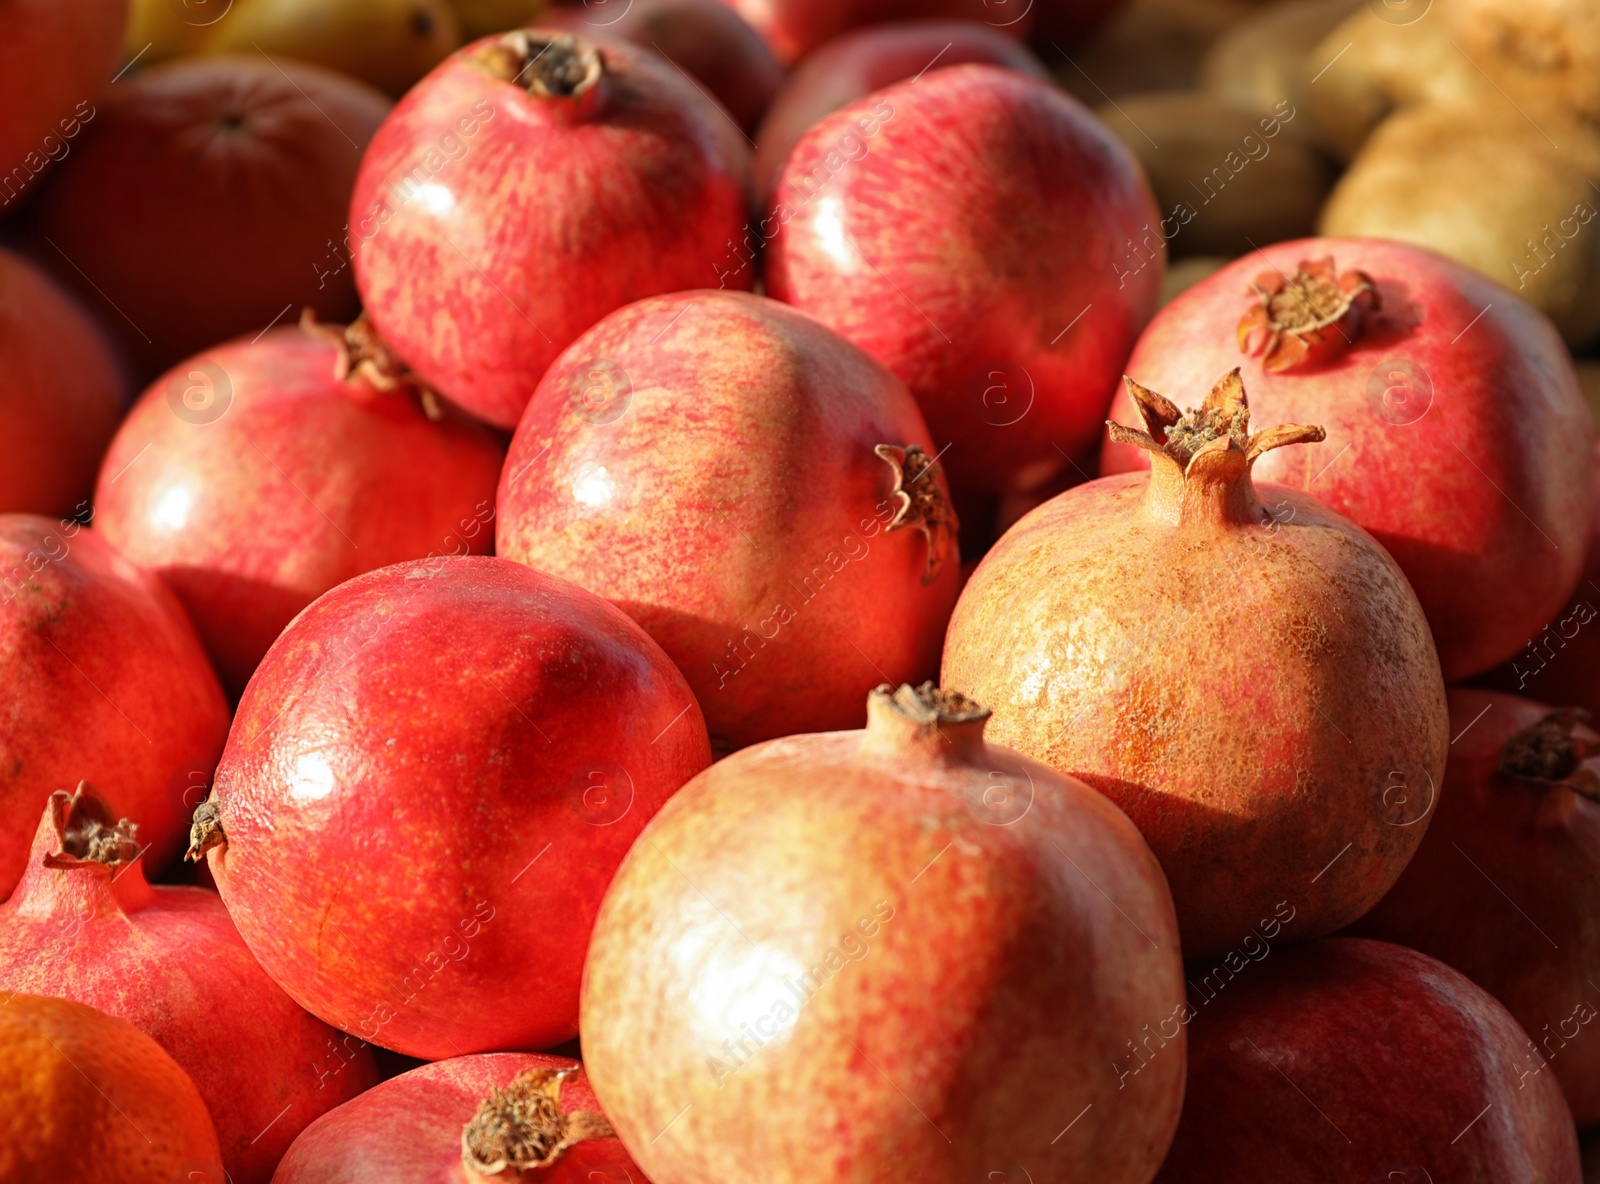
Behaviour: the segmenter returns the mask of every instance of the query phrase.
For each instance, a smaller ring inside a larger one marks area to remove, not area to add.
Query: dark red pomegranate
[[[1453,969],[1413,951],[1380,942],[1332,938],[1297,948],[1233,957],[1196,980],[1192,966],[1187,1023],[1191,1059],[1187,1098],[1178,1134],[1156,1184],[1202,1184],[1248,1178],[1309,1184],[1491,1182],[1498,1184],[1582,1184],[1574,1123],[1551,1076],[1517,1080],[1526,1036],[1504,1007]]]
[[[424,1065],[385,1082],[316,1122],[294,1143],[273,1180],[275,1184],[439,1184],[464,1180],[535,1180],[549,1184],[648,1184],[601,1114],[581,1064],[566,1057],[528,1053],[489,1053],[452,1058]]]
[[[762,296],[709,291],[658,297],[618,310],[581,338],[550,369],[527,407],[507,459],[498,498],[497,553],[597,591],[637,620],[683,671],[705,713],[715,747],[724,750],[790,733],[860,725],[866,692],[886,677],[907,680],[931,676],[959,583],[955,517],[921,417],[902,384],[860,351],[805,315]]]
[[[351,206],[355,268],[367,314],[421,378],[470,411],[497,426],[513,427],[545,368],[577,337],[610,311],[646,296],[716,283],[727,243],[743,234],[749,178],[748,148],[726,114],[659,55],[619,41],[593,42],[554,30],[520,30],[476,42],[455,53],[408,93],[375,137],[362,165]]]
[[[742,130],[753,132],[783,79],[784,71],[764,39],[732,8],[718,0],[630,0],[620,5],[603,0],[592,6],[552,10],[540,20],[544,25],[591,37],[614,38],[659,51],[725,107]]]
[[[1115,265],[1159,218],[1148,186],[1133,156],[1076,101],[1045,81],[993,66],[969,65],[937,70],[869,96],[824,118],[798,141],[778,179],[773,210],[760,229],[773,237],[764,270],[769,291],[840,332],[903,378],[920,404],[953,482],[993,492],[1023,492],[1045,485],[1098,436],[1110,392],[1134,341],[1156,307],[1165,251],[1159,234],[1148,266],[1120,276]]]
[[[1025,37],[1032,27],[1033,0],[724,0],[756,28],[785,62],[793,62],[828,40],[856,27],[920,18],[982,22],[1013,37]]]
[[[1434,821],[1425,841],[1396,885],[1351,932],[1404,944],[1439,959],[1461,972],[1505,1005],[1531,1038],[1515,1060],[1523,1080],[1548,1068],[1561,1087],[1579,1125],[1600,1123],[1600,1035],[1586,1028],[1600,1013],[1600,766],[1588,762],[1600,752],[1600,735],[1587,726],[1582,714],[1495,692],[1458,689],[1450,691],[1452,747]]]
[[[240,334],[253,335],[309,306],[323,319],[346,321],[356,316],[357,304],[344,243],[346,210],[361,151],[390,108],[386,97],[361,82],[318,66],[250,56],[180,60],[131,74],[108,91],[94,120],[77,139],[38,207],[35,253],[119,334],[148,379],[179,360]]]
[[[74,516],[87,511],[95,470],[120,417],[126,395],[126,380],[99,327],[40,271],[20,257],[0,249],[0,364],[5,376],[0,385],[0,510]]]
[[[0,989],[69,998],[126,1020],[158,1042],[191,1075],[214,1120],[226,1170],[236,1184],[265,1184],[299,1130],[377,1081],[371,1053],[360,1043],[306,1014],[265,975],[238,935],[217,894],[200,888],[146,884],[139,827],[128,819],[117,820],[85,783],[73,794],[56,791],[45,809],[21,883],[0,909]]]
[[[33,832],[52,791],[89,779],[113,815],[140,819],[145,867],[161,868],[180,850],[189,815],[182,798],[191,783],[208,780],[229,729],[227,704],[192,627],[175,597],[157,578],[138,569],[92,531],[75,524],[20,514],[0,514],[0,861],[0,899],[10,894],[22,873]]]
[[[96,498],[97,526],[128,558],[159,573],[183,600],[226,684],[237,695],[268,648],[295,615],[324,591],[364,571],[424,555],[486,553],[493,539],[494,493],[503,453],[490,432],[419,387],[361,321],[348,331],[309,323],[217,347],[181,364],[151,386],[124,422],[104,462]]]
[[[1099,793],[983,739],[986,709],[929,685],[872,692],[867,730],[790,736],[730,756],[695,778],[653,821],[616,874],[597,921],[586,970],[581,1018],[586,1065],[605,1113],[654,1184],[715,1184],[740,1179],[757,1163],[763,1180],[903,1181],[949,1184],[996,1180],[1114,1184],[1149,1181],[1167,1148],[1182,1099],[1185,1065],[1183,976],[1171,899],[1155,859],[1127,818]],[[1172,1029],[1137,1080],[1118,1079],[1115,1061],[1154,1024]]]
[[[784,80],[756,135],[755,172],[757,193],[769,195],[776,177],[799,138],[824,116],[875,91],[934,69],[969,63],[991,63],[1046,79],[1050,76],[1027,48],[997,29],[974,22],[922,20],[871,27],[841,35],[808,54]]]
[[[469,556],[398,564],[344,582],[306,609],[273,646],[244,693],[210,800],[197,811],[190,857],[206,852],[220,893],[245,941],[271,977],[311,1013],[365,1040],[420,1058],[555,1044],[574,1036],[584,950],[601,895],[630,843],[657,808],[710,759],[702,718],[685,681],[658,647],[619,611],[580,588],[506,560]]]
[[[1242,366],[1257,413],[1270,421],[1309,421],[1326,427],[1327,447],[1278,453],[1263,461],[1261,476],[1313,494],[1375,535],[1405,572],[1429,618],[1446,679],[1453,682],[1488,669],[1523,648],[1570,596],[1582,565],[1594,479],[1594,430],[1568,355],[1549,320],[1511,293],[1457,263],[1410,245],[1359,239],[1314,239],[1278,244],[1233,263],[1181,294],[1155,317],[1128,362],[1128,374],[1154,389],[1191,389],[1233,366]],[[1107,474],[1146,467],[1139,451],[1108,440],[1101,465]],[[1131,410],[1125,395],[1113,407],[1113,419]]]
[[[1282,424],[1253,434],[1237,369],[1216,384],[1200,410],[1181,413],[1168,399],[1128,381],[1147,432],[1114,427],[1118,439],[1150,452],[1153,468],[1079,485],[1027,514],[990,551],[964,588],[947,635],[942,680],[992,706],[995,738],[1099,789],[1124,808],[1151,844],[1171,884],[1188,957],[1232,949],[1275,916],[1297,940],[1327,934],[1364,914],[1398,877],[1425,832],[1449,740],[1443,682],[1425,618],[1395,562],[1361,528],[1297,489],[1252,483],[1256,458],[1280,446],[1321,440],[1321,428]]]

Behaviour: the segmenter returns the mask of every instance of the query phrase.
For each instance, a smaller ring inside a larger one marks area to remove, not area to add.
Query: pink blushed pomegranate
[[[375,136],[357,178],[350,218],[356,275],[367,312],[383,335],[424,380],[472,413],[498,426],[512,428],[546,368],[573,340],[613,309],[650,295],[716,283],[727,242],[743,234],[749,178],[748,148],[726,114],[656,53],[617,41],[595,42],[554,30],[520,30],[472,43],[448,59],[409,92]]]
[[[687,685],[659,648],[618,610],[574,585],[498,558],[442,558],[387,567],[341,584],[308,607],[274,644],[244,693],[210,800],[196,812],[190,858],[206,853],[217,887],[244,940],[270,976],[311,1013],[360,1038],[408,1055],[435,1058],[484,1050],[555,1045],[574,1036],[583,954],[601,895],[628,846],[663,801],[711,759],[701,716]]]
[[[420,1066],[379,1085],[315,1123],[294,1143],[274,1179],[280,1184],[441,1184],[465,1179],[536,1180],[550,1184],[648,1184],[603,1117],[580,1063],[562,1056],[527,1053],[489,1053],[454,1058]]]
[[[967,65],[934,71],[864,98],[822,119],[800,138],[778,178],[772,210],[761,231],[773,235],[764,273],[769,293],[813,315],[873,356],[906,382],[921,407],[953,483],[999,493],[1025,492],[1045,485],[1097,438],[1112,385],[1158,298],[1164,246],[1136,271],[1115,266],[1158,219],[1150,189],[1130,152],[1077,102],[1046,81],[994,66]]]
[[[497,554],[574,581],[612,601],[641,625],[680,667],[704,710],[715,747],[726,750],[788,733],[859,726],[866,692],[885,677],[916,680],[936,671],[941,635],[958,591],[957,523],[921,417],[902,384],[869,357],[813,320],[773,300],[741,293],[702,291],[654,298],[619,310],[582,337],[552,366],[526,410],[506,462],[498,499]]]
[[[779,1184],[818,1180],[962,1184],[977,1180],[1145,1182],[1155,1174],[1177,1120],[1185,1075],[1184,1030],[1175,1022],[1143,1073],[1119,1079],[1114,1062],[1144,1030],[1184,1014],[1183,976],[1171,899],[1154,858],[1126,817],[1099,793],[983,739],[985,709],[930,685],[872,691],[866,730],[789,736],[727,757],[693,780],[654,820],[618,871],[596,924],[585,975],[581,1021],[586,1065],[604,1113],[654,1184],[721,1184],[759,1164],[761,1179]]]
[[[856,27],[921,18],[981,22],[1012,37],[1024,38],[1032,27],[1033,0],[725,0],[767,39],[782,60],[792,63],[832,38]]]
[[[1261,477],[1311,493],[1374,534],[1404,571],[1428,616],[1447,681],[1463,680],[1513,656],[1554,616],[1574,590],[1583,561],[1594,479],[1594,431],[1567,353],[1549,321],[1514,295],[1455,262],[1409,245],[1361,239],[1314,239],[1279,244],[1232,263],[1176,298],[1152,322],[1126,365],[1130,376],[1155,389],[1188,389],[1240,365],[1257,413],[1270,421],[1314,421],[1328,432],[1325,448],[1279,452],[1262,461]],[[1146,467],[1138,451],[1108,440],[1101,461],[1107,474]],[[1125,395],[1113,405],[1113,419],[1131,410]]]
[[[320,1115],[361,1092],[377,1080],[370,1052],[354,1041],[341,1048],[341,1034],[305,1013],[268,979],[240,939],[219,897],[200,888],[147,884],[143,870],[139,827],[128,819],[115,820],[86,784],[73,794],[56,791],[45,809],[21,883],[0,909],[0,989],[74,999],[126,1020],[158,1042],[191,1075],[214,1120],[226,1170],[237,1184],[266,1184],[295,1135]]]
[[[1578,712],[1495,692],[1459,689],[1450,692],[1453,743],[1434,822],[1426,839],[1396,885],[1351,932],[1411,946],[1454,967],[1505,1005],[1530,1037],[1514,1061],[1523,1080],[1548,1071],[1559,1083],[1580,1127],[1600,1122],[1600,1030],[1591,1027],[1600,1010],[1600,780],[1591,758],[1600,755],[1600,738]]]
[[[490,432],[418,386],[362,322],[350,330],[308,322],[272,331],[258,339],[219,346],[181,364],[148,389],[121,427],[102,466],[96,504],[98,529],[130,559],[160,574],[184,602],[228,688],[237,695],[273,641],[296,614],[324,591],[364,571],[431,554],[486,553],[492,542],[493,497],[503,451]]]
[[[1320,427],[1290,424],[1253,433],[1238,370],[1216,383],[1200,410],[1183,413],[1165,397],[1128,381],[1146,431],[1112,428],[1118,440],[1150,453],[1152,470],[1105,478],[1071,489],[1022,517],[984,558],[962,592],[946,638],[943,681],[993,706],[995,738],[1103,791],[1124,809],[1149,841],[1171,883],[1187,957],[1227,951],[1273,916],[1295,940],[1327,934],[1365,913],[1397,879],[1426,831],[1449,740],[1443,682],[1426,620],[1396,563],[1357,525],[1297,490],[1252,482],[1252,465],[1276,448],[1321,440]]]
[[[1526,1184],[1581,1184],[1577,1140],[1571,1116],[1551,1076],[1518,1080],[1526,1037],[1506,1009],[1460,974],[1422,954],[1383,942],[1332,939],[1277,951],[1237,972],[1214,977],[1221,989],[1191,987],[1189,1088],[1181,1125],[1157,1184],[1203,1184],[1247,1177],[1310,1184],[1468,1180]]]
[[[213,769],[230,725],[223,693],[181,605],[164,585],[116,552],[99,534],[77,524],[18,514],[0,515],[0,866],[0,899],[9,894],[20,878],[39,817],[52,792],[90,779],[113,815],[139,819],[146,867],[161,868],[178,852],[189,820],[181,798],[192,773],[204,780]]]

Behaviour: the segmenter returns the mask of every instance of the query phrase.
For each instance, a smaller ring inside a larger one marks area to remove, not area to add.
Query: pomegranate
[[[245,333],[252,336],[308,304],[324,319],[348,320],[356,314],[356,299],[342,241],[346,207],[363,146],[386,115],[390,103],[381,93],[341,74],[288,59],[270,60],[252,51],[246,57],[180,60],[131,75],[110,90],[38,206],[35,250],[42,261],[77,291],[132,352],[145,379],[217,342]]]
[[[7,33],[0,45],[0,216],[10,211],[51,161],[64,157],[85,118],[93,118],[94,103],[112,76],[128,16],[128,0],[0,0],[0,27]]]
[[[935,673],[943,630],[959,588],[955,519],[921,417],[901,383],[861,352],[809,318],[772,300],[742,293],[707,291],[656,297],[617,311],[582,337],[551,367],[528,406],[508,454],[498,497],[497,553],[597,591],[639,622],[683,671],[705,713],[715,748],[723,751],[792,732],[859,726],[865,693],[885,677],[911,679]]]
[[[755,156],[756,191],[769,194],[779,171],[799,138],[824,116],[890,84],[921,75],[931,69],[978,62],[1000,65],[1047,80],[1049,75],[1031,52],[1014,39],[994,28],[972,22],[923,20],[871,27],[839,36],[805,57],[784,82],[761,124]]]
[[[123,412],[125,378],[99,327],[40,271],[20,257],[0,249],[0,363],[6,376],[0,384],[0,510],[70,515],[86,512],[96,466]]]
[[[1298,939],[1324,935],[1367,912],[1397,878],[1425,832],[1449,739],[1443,682],[1425,619],[1403,575],[1381,547],[1356,525],[1299,490],[1252,483],[1251,465],[1269,449],[1323,439],[1320,427],[1286,424],[1250,434],[1245,392],[1237,369],[1216,383],[1200,409],[1184,413],[1158,393],[1127,382],[1147,430],[1112,429],[1117,438],[1151,453],[1150,473],[1122,474],[1076,487],[1025,515],[990,551],[966,585],[949,626],[943,680],[993,706],[995,738],[1104,792],[1125,809],[1151,844],[1172,886],[1187,957],[1230,950],[1271,916]]]
[[[608,312],[640,297],[714,283],[725,242],[742,232],[748,185],[748,150],[725,114],[659,55],[619,41],[594,42],[555,30],[519,30],[473,43],[450,57],[407,94],[376,136],[362,163],[351,207],[355,271],[369,316],[420,377],[471,412],[498,426],[513,427],[543,372],[563,349]]]
[[[821,44],[856,27],[919,18],[980,21],[1013,37],[1025,37],[1033,25],[1033,0],[725,0],[766,38],[783,61],[792,63]]]
[[[1382,942],[1332,938],[1268,955],[1238,956],[1236,969],[1221,964],[1191,987],[1188,1024],[1191,1058],[1188,1098],[1173,1149],[1157,1178],[1158,1184],[1208,1184],[1219,1179],[1253,1178],[1319,1184],[1493,1181],[1497,1184],[1581,1184],[1577,1139],[1571,1117],[1552,1078],[1516,1078],[1526,1036],[1500,1004],[1457,972],[1419,953]]]
[[[182,799],[192,778],[207,779],[230,727],[227,704],[191,626],[173,594],[152,575],[140,571],[93,532],[76,524],[17,514],[0,514],[0,836],[0,900],[9,895],[21,877],[34,827],[53,790],[90,778],[113,814],[140,819],[147,867],[160,868],[178,851],[187,819]]]
[[[22,880],[0,911],[0,989],[71,998],[128,1021],[155,1040],[191,1075],[215,1122],[225,1167],[236,1184],[265,1184],[296,1134],[316,1118],[376,1082],[370,1051],[307,1014],[266,977],[237,934],[220,899],[202,888],[146,884],[136,823],[116,819],[85,783],[76,793],[54,792],[44,812]]]
[[[600,1105],[654,1184],[721,1184],[760,1164],[763,1181],[914,1181],[940,1184],[995,1180],[1145,1182],[1153,1176],[1177,1124],[1185,1073],[1183,972],[1171,899],[1155,859],[1124,814],[1086,786],[984,740],[985,708],[928,684],[871,693],[867,730],[791,736],[730,756],[696,778],[656,818],[622,864],[600,910],[585,975],[581,1018],[585,1059]],[[1143,1031],[1171,1022],[1171,1033],[1136,1080],[1116,1077],[1113,1064]]]
[[[725,107],[743,131],[753,132],[783,79],[784,71],[767,44],[734,10],[719,0],[630,0],[618,15],[602,0],[592,8],[552,10],[541,23],[581,35],[619,39],[659,51]]]
[[[360,1038],[409,1055],[433,1059],[475,1051],[556,1044],[574,1035],[584,950],[601,895],[628,846],[662,802],[710,760],[702,718],[687,685],[659,648],[618,610],[579,588],[503,559],[445,557],[381,568],[341,584],[302,612],[272,647],[242,697],[210,800],[197,809],[189,858],[208,852],[212,874],[240,934],[271,977],[311,1013]]]
[[[419,388],[363,321],[345,331],[308,322],[297,328],[274,329],[255,342],[235,341],[182,363],[148,390],[124,422],[103,464],[96,503],[98,529],[130,559],[161,574],[183,600],[228,688],[237,695],[275,638],[298,612],[329,588],[364,571],[429,554],[487,552],[492,541],[493,498],[503,451],[490,432]]]
[[[1307,420],[1325,426],[1329,445],[1310,454],[1278,453],[1262,461],[1261,476],[1313,494],[1375,535],[1406,573],[1432,627],[1445,677],[1451,683],[1481,672],[1512,656],[1554,615],[1574,589],[1582,563],[1594,477],[1594,429],[1560,337],[1545,318],[1505,289],[1438,255],[1400,243],[1353,239],[1314,239],[1279,244],[1230,264],[1180,295],[1155,318],[1128,362],[1128,373],[1156,389],[1187,389],[1232,366],[1242,364],[1257,412],[1273,422]],[[1147,467],[1143,453],[1108,439],[1101,460],[1106,474]],[[1113,419],[1131,410],[1125,395],[1113,407]]]
[[[995,66],[967,65],[935,71],[861,99],[821,120],[798,141],[778,179],[765,274],[770,293],[817,317],[888,366],[916,395],[954,483],[1000,493],[1026,492],[1048,483],[1097,437],[1112,383],[1158,298],[1165,246],[1157,232],[1148,265],[1118,273],[1117,260],[1159,220],[1150,191],[1134,158],[1085,108],[1047,82]]]
[[[1452,745],[1435,821],[1413,861],[1392,889],[1352,932],[1404,944],[1453,966],[1504,1004],[1532,1038],[1516,1061],[1525,1078],[1550,1068],[1580,1125],[1600,1123],[1600,1036],[1584,1031],[1600,1009],[1600,845],[1600,777],[1589,759],[1600,753],[1600,735],[1583,725],[1584,714],[1494,692],[1460,689],[1450,691]]]
[[[279,1168],[274,1184],[439,1184],[460,1179],[534,1179],[551,1184],[648,1184],[599,1111],[582,1066],[568,1057],[532,1053],[490,1053],[457,1057],[420,1066],[385,1082],[318,1121],[298,1139]]]

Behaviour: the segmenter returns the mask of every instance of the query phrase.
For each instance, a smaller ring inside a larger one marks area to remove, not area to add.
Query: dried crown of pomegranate
[[[1367,273],[1355,269],[1339,274],[1331,256],[1320,260],[1301,262],[1293,276],[1274,270],[1259,273],[1249,288],[1257,302],[1237,323],[1239,349],[1262,358],[1265,371],[1280,372],[1308,362],[1327,360],[1352,344],[1359,330],[1361,312],[1381,306],[1375,283]]]
[[[930,458],[919,444],[900,446],[880,444],[875,447],[875,454],[889,464],[893,473],[894,487],[891,496],[896,501],[896,513],[887,526],[888,531],[910,528],[920,529],[927,540],[928,554],[921,582],[925,585],[935,582],[948,557],[956,551],[959,528],[958,517],[936,482],[939,466],[936,458]]]
[[[1502,776],[1528,783],[1543,791],[1561,787],[1593,800],[1600,801],[1600,774],[1584,764],[1588,759],[1600,753],[1600,743],[1575,735],[1577,725],[1590,723],[1590,713],[1579,708],[1562,708],[1511,737],[1502,748],[1497,770]]]
[[[462,1162],[470,1178],[496,1176],[509,1170],[512,1178],[520,1178],[523,1172],[553,1165],[572,1146],[588,1139],[611,1138],[616,1133],[602,1113],[585,1110],[563,1113],[559,1102],[563,1083],[575,1070],[523,1070],[506,1088],[494,1087],[462,1130]]]
[[[55,791],[49,800],[49,826],[55,837],[56,850],[45,852],[43,866],[54,869],[67,869],[88,865],[98,865],[114,869],[133,862],[143,852],[136,838],[138,825],[127,819],[115,819],[87,781],[80,781],[74,793]]]

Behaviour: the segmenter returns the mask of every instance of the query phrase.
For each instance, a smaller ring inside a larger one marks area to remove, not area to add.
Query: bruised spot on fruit
[[[1583,763],[1600,751],[1600,744],[1574,734],[1576,726],[1590,722],[1590,712],[1576,708],[1565,708],[1556,711],[1512,736],[1502,748],[1498,769],[1503,776],[1530,784],[1542,791],[1562,787],[1593,800],[1600,801],[1600,775]]]
[[[494,1087],[462,1131],[462,1161],[470,1178],[496,1176],[509,1171],[509,1178],[520,1178],[521,1172],[551,1166],[572,1146],[586,1140],[616,1136],[608,1120],[599,1112],[582,1110],[564,1114],[559,1103],[563,1081],[576,1070],[537,1069],[520,1072],[506,1088]]]
[[[1263,359],[1263,368],[1269,372],[1285,371],[1298,365],[1324,361],[1346,350],[1360,333],[1362,312],[1379,309],[1380,299],[1373,279],[1358,269],[1339,274],[1331,257],[1315,261],[1303,261],[1292,276],[1276,270],[1260,273],[1249,288],[1257,302],[1239,321],[1236,332],[1241,350]]]
[[[893,473],[894,487],[890,496],[896,503],[896,513],[886,527],[889,532],[910,527],[921,530],[927,540],[928,554],[922,582],[925,586],[934,582],[957,545],[959,521],[953,508],[937,480],[939,465],[920,445],[897,446],[879,443],[875,448],[875,454],[889,464]]]

